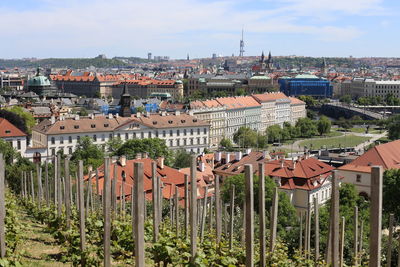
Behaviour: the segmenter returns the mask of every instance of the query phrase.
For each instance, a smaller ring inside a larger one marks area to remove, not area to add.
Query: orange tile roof
[[[13,137],[22,137],[27,135],[18,128],[11,123],[6,119],[2,118],[0,118],[0,138]]]
[[[293,97],[289,97],[290,100],[292,105],[305,105],[306,103],[297,98]]]
[[[250,96],[240,96],[238,97],[227,97],[217,98],[216,101],[222,105],[224,105],[229,109],[238,109],[252,107],[257,107],[261,105],[252,97]]]
[[[274,101],[280,99],[288,99],[288,98],[284,93],[280,92],[270,92],[272,93],[256,94],[252,95],[252,97],[253,97],[260,103]]]

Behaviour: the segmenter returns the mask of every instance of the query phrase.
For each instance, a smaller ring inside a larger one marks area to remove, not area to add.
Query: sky
[[[260,55],[262,51],[271,51],[272,55],[284,55],[339,57],[370,57],[400,57],[400,36],[397,31],[400,27],[400,1],[395,0],[208,0],[25,0],[0,0],[0,23],[1,27],[0,50],[0,58],[15,58],[34,57],[38,58],[59,57],[93,57],[104,53],[107,57],[126,56],[147,57],[147,53],[174,58],[186,58],[188,53],[190,58],[209,57],[214,53],[218,55],[238,55],[242,29],[244,29],[245,55]]]

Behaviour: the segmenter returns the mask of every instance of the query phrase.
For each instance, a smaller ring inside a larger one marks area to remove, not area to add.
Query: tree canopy
[[[78,142],[76,149],[73,153],[71,159],[71,160],[76,161],[75,162],[82,159],[85,166],[91,165],[96,168],[102,164],[105,156],[103,150],[97,145],[93,144],[92,139],[86,136],[81,138]]]
[[[320,135],[322,135],[330,132],[331,128],[331,121],[325,116],[321,116],[317,124],[317,128]]]
[[[235,143],[242,147],[256,147],[257,145],[258,138],[257,136],[257,132],[247,127],[242,126],[242,127],[239,128],[237,132],[234,133],[233,139]]]

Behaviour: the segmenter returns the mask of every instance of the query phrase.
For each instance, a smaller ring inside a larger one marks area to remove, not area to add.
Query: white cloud
[[[45,8],[20,11],[0,10],[0,24],[6,26],[2,28],[2,36],[8,36],[9,42],[0,42],[0,51],[15,50],[22,56],[32,55],[32,51],[36,51],[43,56],[58,56],[63,53],[72,56],[92,56],[101,51],[110,52],[114,55],[129,55],[142,54],[151,49],[166,53],[170,50],[195,49],[197,45],[206,45],[213,47],[213,43],[206,44],[208,40],[229,43],[238,39],[243,24],[247,33],[290,33],[307,34],[312,38],[327,41],[336,40],[348,40],[359,36],[363,33],[353,26],[338,26],[304,22],[301,16],[319,17],[315,13],[330,10],[352,14],[361,14],[379,9],[380,0],[275,0],[282,4],[276,8],[268,8],[263,5],[258,9],[253,8],[242,10],[237,8],[237,2],[231,0],[208,2],[197,0],[112,0],[72,0],[68,1],[48,0],[40,0],[46,4]],[[0,53],[0,57],[8,56]]]

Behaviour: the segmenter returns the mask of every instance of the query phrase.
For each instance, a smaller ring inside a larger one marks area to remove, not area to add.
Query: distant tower
[[[267,59],[267,63],[266,61],[268,71],[272,71],[273,69],[273,61],[272,56],[270,51]]]
[[[239,57],[243,57],[245,51],[244,48],[243,32],[243,28],[242,30],[242,37],[240,41],[240,48]]]
[[[323,58],[323,63],[322,72],[325,77],[329,76],[328,75],[328,69],[327,65],[326,60],[327,59]]]
[[[189,55],[188,53],[187,55],[187,60],[189,61],[190,60]]]
[[[148,60],[151,60],[152,58],[152,53],[150,51],[148,54]]]
[[[120,102],[119,105],[121,106],[119,114],[122,117],[130,117],[131,115],[131,97],[128,91],[127,81],[125,79],[124,90],[123,88],[123,93],[121,96]]]

